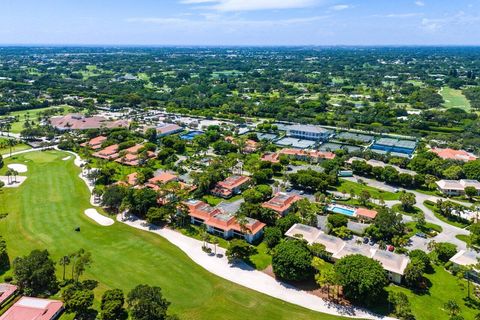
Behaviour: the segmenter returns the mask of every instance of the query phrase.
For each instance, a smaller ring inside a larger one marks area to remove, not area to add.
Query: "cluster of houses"
[[[0,320],[57,320],[64,310],[62,301],[28,297],[24,296],[19,299],[12,305],[0,316]],[[13,301],[17,295],[18,287],[11,284],[4,283],[0,285],[0,307],[4,307]]]
[[[290,148],[284,148],[277,152],[273,153],[267,153],[262,156],[260,160],[275,163],[280,163],[280,156],[283,155],[291,159],[303,161],[309,161],[317,163],[323,160],[330,160],[336,157],[335,153],[327,151],[307,150],[298,149]]]
[[[408,256],[383,250],[364,244],[353,243],[327,234],[317,228],[297,223],[290,228],[285,234],[287,237],[305,240],[310,244],[319,243],[325,246],[325,250],[331,255],[331,259],[335,261],[349,255],[356,254],[360,254],[378,261],[387,273],[389,280],[395,283],[400,284],[402,280],[405,270],[410,260]]]
[[[136,166],[149,159],[155,157],[155,153],[148,150],[144,150],[144,144],[137,144],[131,147],[124,149],[120,150],[120,146],[118,144],[110,145],[102,149],[102,145],[107,141],[107,137],[103,136],[98,136],[80,145],[82,146],[91,148],[96,151],[92,156],[99,158],[120,163],[131,166]]]

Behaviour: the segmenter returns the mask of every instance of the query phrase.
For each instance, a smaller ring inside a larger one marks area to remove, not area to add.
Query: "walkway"
[[[437,218],[432,211],[424,205],[424,201],[429,200],[435,202],[440,199],[444,200],[448,200],[469,206],[469,204],[459,201],[444,198],[436,196],[429,195],[408,189],[404,189],[408,192],[413,193],[416,197],[416,202],[415,206],[419,208],[425,215],[425,221],[436,224],[442,227],[442,232],[432,239],[438,242],[448,242],[456,245],[459,250],[466,250],[466,243],[456,238],[456,235],[469,235],[469,231],[452,225]],[[362,180],[366,185],[379,189],[392,192],[395,188],[382,182],[376,180],[354,175],[353,177],[345,178],[343,179],[358,183],[358,180]],[[389,207],[390,207],[401,202],[396,200],[391,200],[384,203]]]
[[[293,304],[312,310],[324,313],[354,318],[371,319],[394,319],[387,317],[380,317],[360,308],[341,306],[324,300],[316,296],[287,284],[278,281],[263,272],[256,270],[250,266],[242,262],[231,266],[225,256],[225,249],[221,248],[217,246],[217,257],[213,254],[209,255],[201,249],[203,242],[183,235],[176,231],[151,225],[142,220],[134,218],[123,219],[121,214],[117,216],[117,220],[130,226],[138,229],[154,233],[163,237],[186,253],[193,261],[204,268],[208,271],[220,277],[243,286]]]

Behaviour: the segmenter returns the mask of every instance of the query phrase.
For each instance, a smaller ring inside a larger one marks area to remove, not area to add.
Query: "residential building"
[[[284,155],[288,157],[293,158],[297,160],[310,161],[319,162],[322,160],[326,159],[330,160],[335,158],[337,156],[333,153],[328,151],[306,150],[291,148],[285,148],[277,152],[281,155]]]
[[[81,144],[82,147],[88,147],[94,150],[100,150],[102,145],[108,138],[104,136],[99,136],[92,139],[87,142]]]
[[[14,285],[6,283],[2,283],[1,285],[0,283],[0,307],[2,307],[12,299],[15,295],[17,291],[18,287]]]
[[[239,194],[249,185],[251,180],[249,177],[238,175],[233,175],[220,182],[217,183],[214,189],[211,190],[211,194],[220,197],[225,198],[229,198],[234,195]]]
[[[102,150],[98,151],[92,155],[95,157],[96,157],[108,160],[113,160],[118,158],[119,156],[119,146],[118,144],[114,144],[107,147]]]
[[[300,196],[295,194],[277,193],[273,198],[268,201],[263,203],[262,207],[270,209],[276,211],[279,215],[283,216],[287,214],[293,204],[294,203],[299,200],[304,198]]]
[[[387,273],[389,280],[395,283],[400,284],[402,280],[405,270],[410,260],[409,260],[408,256],[394,253],[383,250],[363,244],[359,244],[348,242],[336,237],[327,234],[317,228],[301,224],[294,224],[285,234],[287,237],[306,240],[309,244],[318,243],[325,245],[325,250],[331,254],[331,259],[335,261],[349,255],[358,254],[377,260],[382,266]]]
[[[449,148],[434,148],[430,150],[430,151],[436,154],[441,158],[447,160],[456,160],[466,162],[476,160],[478,157],[473,154],[468,152],[464,150],[457,150]]]
[[[255,219],[247,218],[244,226],[239,224],[234,214],[225,212],[221,209],[213,207],[199,200],[190,200],[185,202],[185,204],[188,208],[192,224],[199,225],[205,225],[209,233],[228,239],[235,238],[243,238],[250,243],[254,242],[261,238],[265,224]]]
[[[129,120],[109,120],[102,116],[97,116],[87,117],[81,114],[68,114],[64,116],[55,116],[50,119],[50,124],[56,129],[60,131],[79,130],[83,130],[105,128],[128,128],[129,124]]]
[[[145,147],[141,144],[137,144],[129,148],[122,150],[119,152],[119,156],[115,161],[123,164],[126,165],[132,166],[136,166],[155,156],[155,153],[151,151],[147,151],[147,152],[140,155],[140,151]]]
[[[160,185],[175,181],[179,181],[179,180],[178,176],[168,172],[161,172],[161,173],[148,180],[146,186],[155,190],[158,190]]]
[[[319,126],[311,125],[302,125],[298,124],[296,125],[292,125],[287,127],[287,136],[293,137],[301,139],[313,140],[318,141],[326,141],[333,135],[333,131],[324,128]]]
[[[464,268],[469,267],[468,274],[469,275],[465,274],[465,277],[470,277],[468,278],[480,284],[480,277],[479,272],[476,267],[478,265],[480,256],[478,253],[472,250],[461,250],[456,253],[453,257],[449,259],[454,266]]]
[[[465,187],[474,187],[477,191],[477,195],[480,195],[480,181],[474,180],[460,179],[462,180],[440,180],[436,182],[438,190],[442,192],[445,196],[454,196],[465,195]]]
[[[181,132],[185,129],[184,128],[176,124],[168,124],[164,123],[156,127],[157,135],[158,137],[162,137],[170,135]]]
[[[265,153],[261,158],[262,162],[263,161],[274,163],[279,163],[280,161],[279,156],[280,158],[280,154],[278,153]]]
[[[62,301],[43,299],[28,297],[22,297],[5,312],[4,314],[0,316],[0,320],[54,320],[59,318],[63,310],[63,305]]]

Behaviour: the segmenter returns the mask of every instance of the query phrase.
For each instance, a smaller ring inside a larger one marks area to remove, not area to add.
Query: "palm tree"
[[[71,260],[70,261],[70,256],[66,255],[60,258],[59,263],[62,267],[63,265],[63,281],[65,281],[66,275],[66,266],[70,264]]]
[[[456,315],[460,312],[460,308],[456,301],[452,300],[448,300],[444,305],[444,307],[450,316],[451,317]]]
[[[17,178],[18,172],[17,171],[12,169],[12,174],[14,177],[14,182],[17,183],[16,176]]]
[[[7,180],[8,184],[12,184],[11,183],[10,177],[12,176],[12,170],[10,169],[8,169],[5,174],[7,176]]]
[[[8,142],[8,144],[10,148],[10,158],[12,155],[12,147],[16,145],[16,141],[12,139],[9,139]]]
[[[214,237],[213,238],[211,242],[214,246],[214,251],[216,257],[217,254],[217,246],[219,243],[219,242],[218,238]]]

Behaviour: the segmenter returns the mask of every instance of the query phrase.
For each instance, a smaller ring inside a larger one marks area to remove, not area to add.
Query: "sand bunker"
[[[102,215],[95,209],[90,208],[90,209],[85,210],[85,214],[90,218],[99,224],[103,226],[109,226],[114,224],[114,220],[105,216]]]
[[[14,177],[0,176],[0,182],[1,180],[4,184],[4,187],[7,188],[15,188],[20,186],[27,178],[26,176],[17,176],[15,179]],[[10,181],[11,183],[8,182]]]
[[[19,173],[24,173],[28,171],[28,169],[26,165],[20,164],[9,164],[7,167],[18,172]]]

